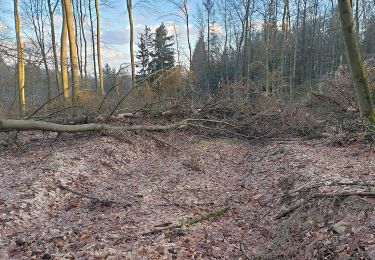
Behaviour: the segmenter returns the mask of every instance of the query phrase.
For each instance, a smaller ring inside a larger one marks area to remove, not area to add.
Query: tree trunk
[[[85,60],[84,61],[83,67],[85,84],[87,84],[87,42],[85,33],[84,28],[84,21],[86,14],[84,16],[82,9],[83,11],[82,0],[79,1],[80,9],[80,21],[81,31],[84,43],[84,57],[80,57]]]
[[[185,18],[186,28],[187,40],[189,52],[189,64],[190,72],[192,69],[192,49],[190,37],[189,19],[189,15],[188,11],[187,0],[184,0],[183,6]]]
[[[92,45],[93,59],[94,72],[95,82],[95,86],[96,92],[98,89],[98,78],[96,64],[96,56],[95,43],[94,30],[92,14],[91,1],[93,0],[89,0],[89,14],[90,18],[91,36]]]
[[[132,0],[127,0],[127,6],[128,16],[130,28],[130,49],[131,67],[132,84],[132,88],[136,87],[135,86],[135,67],[134,48],[134,33],[133,14],[133,9]]]
[[[41,121],[25,120],[0,120],[0,131],[32,131],[36,130],[56,132],[64,132],[73,133],[93,131],[125,131],[163,131],[185,127],[187,125],[183,122],[169,125],[144,125],[122,126],[116,126],[104,124],[97,124],[93,123],[80,125],[67,125],[45,122]]]
[[[79,17],[77,22],[77,16],[79,16],[78,5],[78,2],[76,1],[71,1],[72,11],[73,16],[74,28],[76,43],[77,59],[78,63],[78,67],[80,78],[81,79],[83,78],[82,63],[82,57],[81,52],[82,48],[83,47],[78,44],[82,42],[79,37],[81,35],[80,30],[80,26]],[[75,4],[76,2],[76,6]]]
[[[101,40],[100,21],[100,13],[98,0],[95,0],[95,4],[97,20],[97,57],[98,61],[99,77],[99,82],[101,93],[101,95],[105,95],[104,85],[102,69],[101,56]]]
[[[71,66],[73,86],[73,106],[75,106],[78,98],[79,82],[78,61],[77,56],[76,41],[74,28],[73,17],[71,2],[71,0],[63,0],[65,5],[65,12],[67,23],[68,34],[69,38],[70,56]]]
[[[60,93],[61,89],[61,85],[59,71],[58,58],[56,44],[55,28],[54,19],[54,11],[52,8],[51,4],[51,0],[47,0],[48,7],[50,20],[51,34],[52,42],[53,54],[55,70],[55,75],[57,86],[57,93]],[[56,4],[57,5],[58,1]]]
[[[23,115],[26,111],[25,92],[25,72],[24,57],[23,48],[20,30],[20,19],[18,9],[18,0],[14,0],[14,10],[15,26],[16,30],[17,46],[17,70],[18,82],[19,100],[20,110]]]
[[[343,32],[345,43],[346,51],[348,62],[350,66],[353,78],[361,116],[362,117],[370,121],[375,122],[375,113],[368,81],[367,76],[362,60],[355,32],[354,25],[351,2],[351,0],[338,0],[338,6],[340,17],[341,24]]]
[[[244,47],[243,56],[242,75],[242,81],[244,85],[245,83],[248,75],[247,74],[248,68],[247,70],[248,64],[247,60],[248,44],[249,25],[250,11],[250,1],[252,0],[247,0],[245,4],[245,15],[244,20],[245,18],[244,37]]]
[[[67,59],[67,42],[68,34],[67,21],[64,3],[63,2],[65,0],[62,0],[62,9],[63,22],[61,36],[61,52],[60,54],[61,72],[62,85],[63,95],[66,101],[70,96],[69,87],[69,80],[68,76]]]

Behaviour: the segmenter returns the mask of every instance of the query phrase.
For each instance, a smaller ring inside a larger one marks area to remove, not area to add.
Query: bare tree
[[[95,80],[95,85],[97,91],[98,89],[98,79],[96,61],[96,55],[95,42],[94,27],[94,23],[93,19],[92,10],[91,4],[92,0],[88,0],[89,6],[90,27],[91,35],[91,41],[93,57],[94,74]]]
[[[95,0],[95,4],[97,23],[97,58],[99,73],[99,82],[101,93],[103,96],[105,93],[104,86],[103,75],[101,59],[101,36],[100,13],[99,4],[98,0]]]
[[[180,12],[181,14],[177,15],[183,19],[186,27],[186,34],[188,46],[189,54],[189,58],[188,56],[189,62],[189,67],[191,71],[192,61],[192,49],[190,35],[190,19],[188,7],[188,0],[168,0],[168,2],[169,2],[175,6]]]
[[[61,86],[59,70],[58,60],[57,49],[57,45],[56,40],[55,31],[54,14],[59,2],[57,0],[53,8],[52,5],[51,0],[47,0],[48,7],[49,13],[50,22],[51,34],[52,45],[54,62],[55,70],[55,76],[57,85],[57,89],[59,93],[61,89]]]
[[[132,0],[126,0],[128,16],[130,28],[130,43],[129,41],[130,47],[131,68],[132,86],[133,89],[135,86],[135,66],[134,47],[134,32],[133,13],[133,4]]]

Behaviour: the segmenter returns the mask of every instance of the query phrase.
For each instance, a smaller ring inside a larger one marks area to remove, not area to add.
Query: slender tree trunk
[[[283,41],[282,45],[281,58],[281,74],[284,78],[285,68],[286,48],[288,38],[289,30],[290,19],[289,4],[289,0],[284,0],[284,8],[282,22]]]
[[[130,28],[130,52],[131,64],[132,88],[136,87],[135,86],[135,67],[134,48],[134,33],[133,14],[133,7],[132,0],[127,0],[127,6],[128,16]]]
[[[54,15],[54,11],[52,8],[51,4],[51,0],[47,0],[49,13],[50,21],[51,32],[52,44],[53,53],[55,70],[55,79],[56,79],[58,94],[61,90],[61,86],[59,70],[58,59],[57,50],[57,46],[55,32]],[[57,1],[56,5],[57,7],[57,3],[58,3]]]
[[[25,89],[25,73],[24,56],[22,40],[20,30],[21,25],[20,24],[20,19],[18,9],[18,0],[14,0],[14,10],[15,26],[16,30],[17,46],[17,76],[18,82],[19,100],[19,104],[21,113],[24,114],[26,113]]]
[[[82,46],[79,46],[79,40],[80,32],[77,30],[80,30],[79,17],[77,22],[77,16],[79,16],[78,5],[78,4],[77,0],[72,0],[74,1],[71,1],[72,10],[74,26],[75,40],[77,55],[76,55],[78,62],[78,66],[80,78],[81,80],[83,77],[82,64],[82,60],[80,51]],[[76,6],[75,4],[76,2]]]
[[[69,86],[68,70],[67,63],[67,46],[68,34],[67,21],[64,3],[64,0],[60,0],[62,1],[62,12],[63,20],[61,36],[61,52],[60,54],[61,72],[62,85],[63,95],[66,101],[70,97]]]
[[[176,45],[177,57],[177,61],[178,65],[182,64],[180,62],[180,46],[177,32],[176,25],[174,22],[173,27],[174,25],[174,30]]]
[[[247,67],[248,63],[247,61],[248,43],[249,24],[250,8],[250,1],[252,0],[246,0],[245,7],[245,18],[244,16],[245,21],[244,43],[243,60],[242,73],[242,82],[244,83],[247,81],[245,81],[247,74]]]
[[[187,4],[187,0],[184,0],[183,7],[185,16],[186,30],[187,38],[189,53],[189,64],[190,72],[192,69],[192,49],[190,35],[190,30],[189,26],[190,26],[189,16]]]
[[[79,86],[79,82],[78,61],[77,56],[76,41],[74,28],[73,15],[71,3],[71,0],[64,0],[65,6],[65,12],[67,23],[68,34],[69,38],[70,56],[71,68],[73,85],[72,83],[73,89],[73,105],[74,107],[77,103]]]
[[[299,41],[299,28],[300,8],[300,0],[298,0],[297,7],[297,15],[296,22],[295,35],[294,44],[293,63],[293,69],[291,74],[290,75],[289,91],[290,99],[291,101],[294,97],[296,80],[296,74],[297,60],[297,56]]]
[[[101,93],[101,95],[105,95],[104,85],[102,68],[101,57],[101,38],[100,19],[100,13],[98,0],[95,0],[95,4],[97,21],[97,55],[99,74],[99,82]]]
[[[359,22],[359,0],[356,0],[356,6],[355,4],[356,9],[355,14],[355,26],[357,39],[359,39],[359,31],[360,27]]]
[[[84,58],[82,56],[82,59],[84,59],[83,70],[84,72],[84,79],[87,84],[87,41],[84,28],[84,21],[86,14],[84,16],[82,9],[83,11],[82,0],[79,1],[80,7],[80,21],[82,37],[84,42]]]
[[[343,32],[345,43],[346,51],[348,62],[350,66],[355,85],[355,91],[357,96],[361,117],[362,117],[370,121],[375,122],[375,113],[368,81],[366,72],[363,64],[357,39],[356,37],[353,17],[352,10],[351,0],[338,0],[338,6],[340,17],[341,24]]]
[[[89,14],[90,18],[91,36],[92,46],[93,60],[94,72],[95,82],[95,86],[96,92],[98,89],[98,78],[96,64],[96,57],[95,42],[94,29],[92,13],[91,2],[93,0],[88,0],[89,4]]]

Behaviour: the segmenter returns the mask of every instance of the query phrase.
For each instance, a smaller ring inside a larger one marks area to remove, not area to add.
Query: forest
[[[375,0],[30,0],[0,0],[0,259],[375,259]]]

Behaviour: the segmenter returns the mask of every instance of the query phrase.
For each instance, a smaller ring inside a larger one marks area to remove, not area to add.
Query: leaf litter
[[[178,131],[157,134],[131,133],[115,136],[65,134],[57,138],[55,134],[41,135],[34,133],[20,133],[21,146],[0,150],[0,259],[247,259],[371,259],[375,258],[375,199],[370,196],[333,196],[313,198],[317,193],[358,192],[374,192],[374,185],[353,185],[357,183],[374,184],[375,164],[374,149],[365,144],[352,144],[345,147],[330,147],[317,140],[292,139],[283,141],[252,142],[239,139],[205,137],[188,132]],[[280,219],[274,216],[287,212]]]

